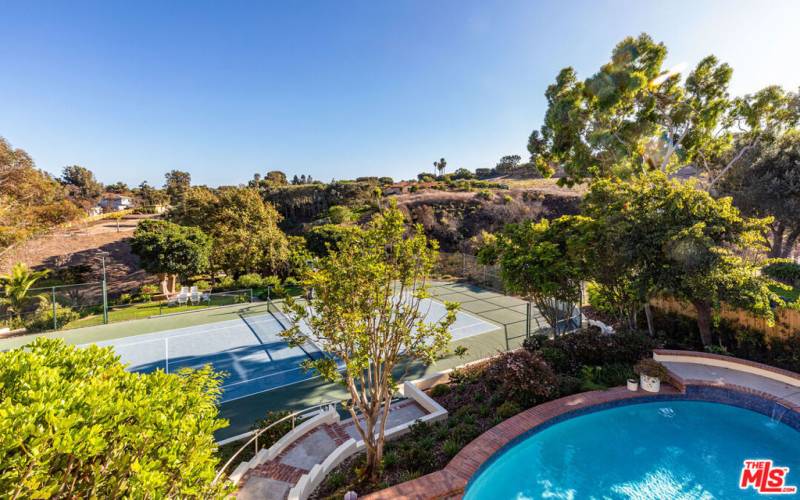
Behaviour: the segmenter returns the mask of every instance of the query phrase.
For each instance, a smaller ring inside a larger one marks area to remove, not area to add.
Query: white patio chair
[[[189,291],[189,288],[185,286],[183,286],[181,287],[181,291],[180,293],[184,295],[188,295]]]
[[[178,296],[174,294],[172,295],[167,296],[167,306],[170,307],[176,305],[177,303]]]
[[[196,286],[191,286],[190,291],[191,295],[192,294],[198,293],[198,287]]]
[[[196,290],[195,290],[190,293],[190,300],[193,305],[198,303],[199,302],[201,298],[200,293]]]
[[[182,292],[178,295],[177,300],[179,305],[186,305],[188,301],[189,297],[188,295]]]

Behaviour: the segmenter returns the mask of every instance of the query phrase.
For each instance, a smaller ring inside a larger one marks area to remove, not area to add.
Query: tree
[[[452,178],[455,180],[464,179],[466,180],[475,178],[475,174],[474,174],[469,170],[465,168],[458,168],[453,174]]]
[[[118,182],[105,186],[105,191],[107,192],[121,194],[126,194],[130,192],[130,189],[126,183],[122,182]]]
[[[769,256],[774,258],[789,257],[800,237],[800,131],[794,130],[780,136],[762,140],[743,156],[720,184],[720,191],[732,196],[735,204],[745,214],[752,217],[774,217],[770,229]]]
[[[306,236],[306,243],[308,250],[317,256],[323,257],[328,255],[329,251],[338,251],[340,245],[349,240],[350,234],[358,230],[357,226],[344,226],[333,224],[327,224],[313,227]]]
[[[582,256],[574,250],[574,240],[580,233],[581,218],[566,216],[551,221],[544,219],[538,222],[527,222],[506,225],[502,233],[496,237],[485,236],[484,246],[479,250],[478,258],[481,265],[500,263],[502,279],[508,290],[532,300],[554,332],[558,332],[559,325],[570,318],[581,294],[581,282],[585,274],[585,266]]]
[[[520,164],[521,158],[519,155],[506,155],[501,158],[497,164],[495,168],[496,172],[501,175],[506,175],[514,173]]]
[[[278,224],[283,218],[272,205],[263,201],[257,190],[246,188],[230,188],[221,190],[217,195],[218,200],[208,215],[207,222],[202,225],[214,239],[215,243],[211,258],[214,267],[223,269],[229,274],[235,277],[250,273],[258,273],[263,275],[284,274],[287,270],[289,255],[288,240]]]
[[[557,168],[564,168],[565,175],[558,182],[570,185],[592,178],[629,177],[637,173],[657,170],[670,173],[685,165],[694,165],[707,170],[711,186],[738,160],[738,155],[765,134],[798,122],[797,96],[772,87],[741,99],[730,100],[728,86],[732,72],[730,67],[711,56],[703,58],[683,82],[679,72],[662,68],[668,49],[643,33],[638,38],[628,37],[615,47],[610,60],[594,75],[582,82],[572,67],[563,68],[546,93],[548,107],[542,128],[531,134],[528,146],[532,163],[547,177]],[[737,154],[727,155],[737,143],[739,147]]]
[[[692,183],[683,184],[667,178],[665,174],[655,172],[645,176],[637,176],[627,182],[616,180],[596,180],[584,201],[583,214],[593,220],[603,221],[611,245],[621,260],[632,271],[635,282],[636,297],[648,300],[658,294],[666,294],[692,304],[697,313],[697,321],[703,344],[710,345],[712,315],[724,302],[747,310],[770,321],[774,319],[771,304],[783,302],[769,287],[775,282],[759,274],[760,263],[756,257],[764,242],[763,236],[770,219],[751,219],[742,217],[730,198],[715,198]]]
[[[273,187],[284,186],[288,184],[286,175],[281,171],[270,171],[265,174],[264,180],[267,184]]]
[[[150,207],[166,204],[169,200],[169,196],[163,191],[153,187],[148,184],[147,181],[143,181],[138,187],[133,190],[133,194],[137,197],[141,206]]]
[[[302,184],[301,183],[301,181],[299,177],[295,174],[292,179],[291,184],[296,185]],[[305,177],[304,175],[303,177]]]
[[[95,179],[94,173],[84,167],[77,165],[64,167],[62,173],[61,182],[69,188],[75,198],[82,200],[93,202],[103,193],[103,185]]]
[[[436,161],[433,162],[433,166],[434,166],[439,176],[443,175],[444,172],[447,164],[445,158],[441,158],[438,162]]]
[[[28,306],[32,299],[28,294],[36,281],[48,275],[49,271],[45,270],[41,271],[32,271],[23,263],[17,263],[13,265],[10,273],[5,275],[0,275],[0,284],[2,284],[3,293],[0,302],[8,312],[14,314],[18,322],[21,322],[21,318],[26,306]]]
[[[221,377],[207,366],[198,370],[183,370],[174,375],[158,370],[149,374],[128,373],[111,348],[69,346],[63,340],[40,337],[24,348],[0,353],[0,427],[3,431],[0,441],[0,463],[4,464],[0,478],[0,491],[11,498],[163,498],[186,497],[222,498],[228,493],[226,484],[212,484],[218,461],[213,433],[227,423],[217,416]]]
[[[143,268],[150,273],[177,276],[183,281],[188,276],[201,273],[208,268],[211,249],[211,238],[198,228],[181,226],[167,221],[155,220],[144,220],[139,224],[134,234],[131,244],[132,251],[139,256]]]
[[[181,202],[191,186],[191,175],[187,172],[176,170],[172,170],[165,174],[165,182],[164,186],[166,193],[170,199],[170,204],[174,206]]]
[[[387,415],[396,385],[392,372],[402,356],[430,363],[443,353],[450,339],[449,328],[455,320],[456,304],[447,304],[448,314],[437,323],[426,323],[423,301],[427,295],[426,286],[437,255],[437,243],[425,237],[422,227],[417,225],[407,238],[402,213],[394,205],[376,216],[365,230],[359,229],[350,234],[344,244],[316,262],[316,266],[305,273],[303,283],[314,291],[308,305],[290,300],[291,315],[297,320],[304,319],[309,326],[308,337],[332,356],[306,362],[306,366],[315,368],[324,378],[341,382],[347,389],[350,397],[348,407],[359,435],[365,443],[367,458],[364,476],[374,479],[383,458],[384,436],[387,419],[379,416]],[[292,343],[302,343],[305,339],[296,326],[284,333]],[[336,359],[341,360],[344,370],[338,371]]]

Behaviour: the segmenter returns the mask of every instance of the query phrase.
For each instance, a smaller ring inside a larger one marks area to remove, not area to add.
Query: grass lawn
[[[789,302],[800,302],[800,287],[795,287],[790,290],[785,290],[774,288],[771,289],[779,295]]]

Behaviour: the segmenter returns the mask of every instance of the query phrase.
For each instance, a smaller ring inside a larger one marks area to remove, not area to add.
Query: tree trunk
[[[792,253],[795,248],[795,244],[800,236],[800,226],[788,235],[783,246],[782,253],[778,256],[783,258],[787,258],[791,257]]]
[[[644,306],[648,329],[649,334],[651,337],[655,336],[654,327],[653,323],[652,310],[650,304],[646,303]]]
[[[699,300],[692,302],[697,312],[697,323],[700,333],[702,343],[704,347],[711,345],[712,343],[711,325],[712,319],[712,311],[711,304],[706,301]]]
[[[783,224],[778,224],[776,228],[772,231],[772,240],[771,247],[768,254],[769,258],[776,258],[781,256],[783,252],[783,238],[785,227]]]

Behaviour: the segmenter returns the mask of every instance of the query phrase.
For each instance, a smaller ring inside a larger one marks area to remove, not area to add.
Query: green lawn
[[[779,295],[789,302],[800,302],[800,287],[795,287],[791,290],[784,290],[772,287],[772,289],[775,293]]]

